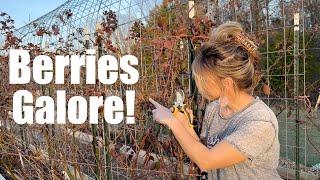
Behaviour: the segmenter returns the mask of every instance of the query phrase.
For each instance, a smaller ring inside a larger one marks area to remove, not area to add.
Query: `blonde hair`
[[[258,64],[259,58],[258,48],[253,41],[250,40],[239,23],[235,22],[227,22],[214,29],[209,41],[209,42],[201,46],[199,53],[192,65],[192,71],[198,86],[199,90],[202,95],[206,93],[210,90],[208,81],[230,77],[234,80],[234,84],[238,89],[251,94],[259,81],[261,76]]]

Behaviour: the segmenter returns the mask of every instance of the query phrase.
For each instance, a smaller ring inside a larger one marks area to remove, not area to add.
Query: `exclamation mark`
[[[134,109],[135,93],[135,91],[129,90],[131,91],[126,91],[126,100],[127,112],[126,123],[129,124],[135,124]]]

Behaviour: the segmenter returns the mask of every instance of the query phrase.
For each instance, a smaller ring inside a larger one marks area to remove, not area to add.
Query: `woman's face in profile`
[[[219,99],[219,98],[221,94],[221,87],[222,85],[218,78],[207,78],[203,77],[201,80],[197,78],[195,79],[196,85],[198,89],[200,94],[205,98],[210,101],[216,100]]]

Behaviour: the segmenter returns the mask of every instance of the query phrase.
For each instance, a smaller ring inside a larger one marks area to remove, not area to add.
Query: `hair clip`
[[[235,40],[239,43],[243,45],[243,46],[249,53],[254,54],[254,50],[255,52],[258,48],[254,43],[253,41],[252,41],[246,36],[242,33],[239,34],[235,36]]]

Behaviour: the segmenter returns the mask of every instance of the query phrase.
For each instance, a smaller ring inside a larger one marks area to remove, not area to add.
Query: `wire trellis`
[[[309,78],[307,72],[313,64],[309,64],[320,50],[317,43],[319,18],[313,20],[313,5],[320,5],[315,2],[300,0],[283,1],[279,0],[244,1],[236,0],[208,0],[196,1],[194,7],[188,7],[188,0],[69,0],[54,10],[18,29],[14,33],[21,41],[18,46],[28,49],[35,55],[44,53],[51,55],[84,53],[84,49],[96,49],[97,55],[112,54],[118,57],[125,54],[134,54],[139,60],[140,81],[131,87],[120,83],[109,86],[98,83],[94,85],[72,85],[68,79],[69,73],[66,69],[66,84],[62,85],[51,84],[42,86],[31,83],[26,86],[15,87],[11,85],[3,96],[10,97],[10,92],[18,88],[32,89],[34,96],[48,95],[55,98],[55,90],[67,90],[67,99],[75,95],[89,96],[94,95],[116,95],[123,96],[126,89],[136,89],[136,125],[128,125],[124,123],[117,125],[110,125],[104,122],[102,114],[99,118],[99,125],[90,125],[86,123],[82,125],[16,125],[10,117],[11,105],[10,100],[6,100],[1,117],[1,146],[0,155],[3,165],[12,161],[14,168],[5,166],[7,174],[23,177],[24,175],[42,177],[65,177],[107,179],[135,179],[142,178],[169,179],[196,178],[200,176],[198,169],[184,154],[168,129],[154,123],[151,117],[148,96],[153,98],[170,107],[176,89],[183,89],[189,96],[187,104],[194,109],[197,118],[194,124],[200,126],[206,102],[197,94],[194,83],[190,78],[190,65],[195,53],[202,43],[208,40],[212,28],[228,20],[239,21],[245,28],[260,44],[261,67],[265,75],[254,93],[269,105],[278,117],[279,125],[279,138],[281,145],[281,176],[288,179],[295,177],[308,178],[310,174],[317,175],[309,168],[319,162],[320,132],[316,120],[317,116],[309,102],[315,103],[318,91],[314,88],[320,85],[319,77]],[[294,24],[294,14],[299,14],[300,24]],[[190,9],[195,8],[195,17],[189,18]],[[8,52],[10,45],[1,50],[4,57]],[[9,81],[4,78],[3,87]],[[80,75],[85,79],[85,72]],[[312,86],[307,83],[316,82]],[[6,70],[1,75],[5,76]]]

